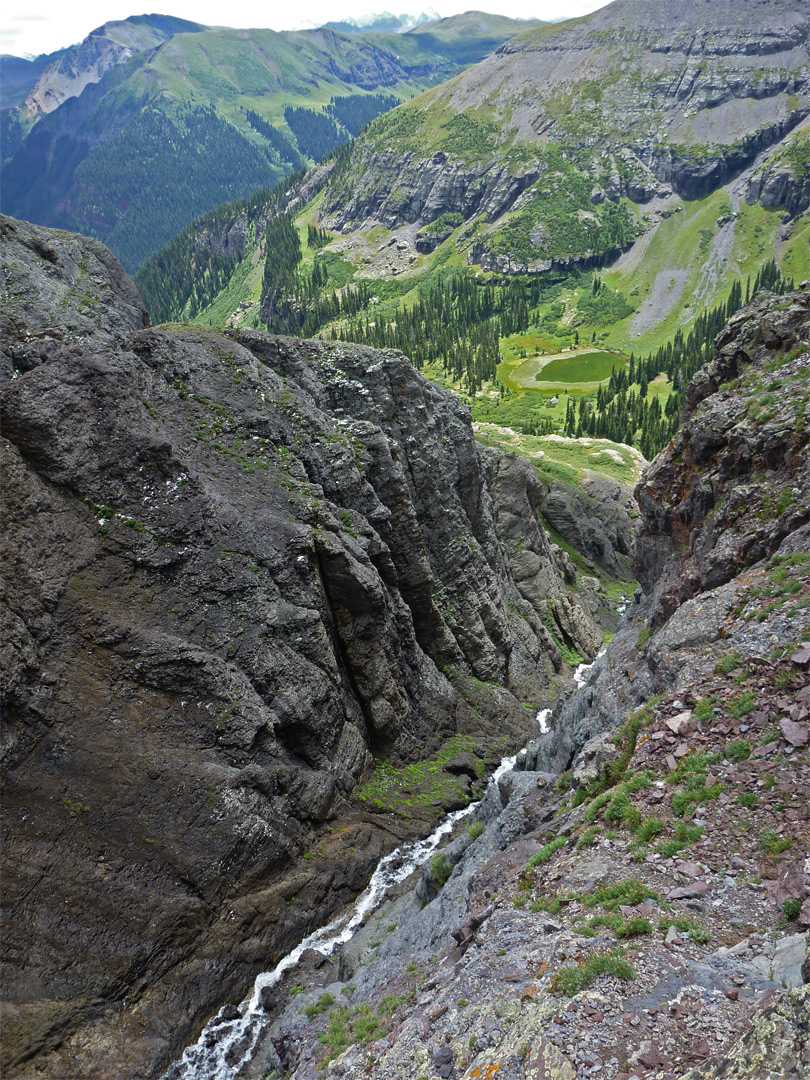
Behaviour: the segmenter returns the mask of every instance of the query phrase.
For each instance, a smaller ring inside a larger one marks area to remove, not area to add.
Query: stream
[[[208,1022],[197,1041],[186,1048],[181,1059],[164,1074],[163,1080],[233,1080],[249,1060],[269,1019],[262,1006],[263,992],[278,983],[284,973],[295,966],[306,951],[312,949],[327,957],[340,945],[348,942],[370,914],[380,905],[391,887],[402,882],[427,861],[459,821],[472,814],[480,803],[475,801],[463,809],[453,812],[426,838],[408,841],[382,858],[378,864],[367,887],[350,908],[306,937],[270,971],[258,974],[250,995],[239,1005],[239,1017],[227,1019],[221,1011]],[[490,778],[488,786],[495,784],[514,767],[517,754],[503,759]],[[548,720],[552,709],[541,709],[537,714],[536,721],[543,736],[549,732]],[[576,686],[583,685],[592,664],[580,664],[574,675]]]

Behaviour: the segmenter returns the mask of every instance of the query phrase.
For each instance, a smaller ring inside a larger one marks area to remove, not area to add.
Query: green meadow
[[[499,379],[511,390],[539,391],[555,394],[566,392],[573,386],[573,393],[594,392],[600,384],[609,380],[611,373],[625,368],[626,358],[622,354],[585,347],[579,350],[534,357],[516,361],[505,361],[499,368]]]

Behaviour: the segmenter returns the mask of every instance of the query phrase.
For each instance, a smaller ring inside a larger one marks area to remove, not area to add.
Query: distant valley
[[[465,395],[480,423],[505,425],[531,438],[559,430],[636,443],[649,457],[677,430],[685,383],[704,360],[718,328],[756,286],[810,278],[810,86],[807,10],[795,0],[756,4],[684,4],[673,24],[659,4],[620,0],[578,21],[526,29],[470,69],[371,121],[349,150],[342,149],[295,184],[222,208],[188,228],[142,267],[138,278],[154,316],[346,339],[401,348],[433,378]],[[608,374],[544,379],[540,369],[572,350],[579,357],[610,355],[625,385],[608,384]]]
[[[86,233],[106,242],[131,272],[195,217],[231,198],[246,196],[311,163],[352,138],[369,119],[398,102],[463,70],[527,25],[516,20],[474,13],[419,26],[405,33],[342,33],[333,29],[291,32],[213,28],[155,14],[103,25],[80,44],[52,58],[49,63],[14,61],[4,79],[2,210],[17,217]]]

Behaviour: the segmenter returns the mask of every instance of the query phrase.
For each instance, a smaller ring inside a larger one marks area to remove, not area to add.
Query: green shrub
[[[335,1003],[335,999],[330,993],[326,992],[319,997],[317,1002],[306,1007],[302,1010],[304,1015],[310,1020],[328,1010]]]
[[[619,906],[634,906],[647,899],[658,899],[658,893],[642,882],[634,878],[630,878],[610,885],[603,884],[596,887],[592,892],[584,894],[579,898],[587,906],[601,906],[607,910],[614,911],[618,910]]]
[[[733,717],[738,719],[751,712],[756,708],[756,693],[753,691],[747,691],[730,700],[728,704],[728,710]]]
[[[453,871],[453,866],[445,852],[439,852],[431,859],[431,868],[434,876],[441,887],[447,882]]]
[[[556,973],[551,982],[552,991],[571,997],[589,986],[602,974],[608,974],[628,982],[635,977],[635,969],[618,953],[595,953],[575,965],[569,965],[562,968]]]
[[[636,831],[636,835],[639,841],[646,843],[650,841],[662,831],[665,826],[663,821],[656,817],[650,817],[641,822]]]
[[[752,749],[752,745],[748,740],[742,739],[738,739],[727,743],[725,749],[726,757],[731,761],[737,763],[747,760],[750,756]]]
[[[741,658],[739,652],[734,650],[723,655],[714,666],[714,672],[717,673],[727,674],[739,667],[741,663]]]
[[[791,921],[797,918],[802,908],[802,902],[801,898],[793,898],[784,901],[782,905],[782,913],[785,921]]]
[[[782,837],[775,828],[768,828],[763,831],[759,839],[760,846],[769,854],[774,856],[788,849],[792,844],[791,838]]]
[[[485,829],[484,822],[476,821],[471,823],[467,830],[470,838],[473,841],[482,835]]]

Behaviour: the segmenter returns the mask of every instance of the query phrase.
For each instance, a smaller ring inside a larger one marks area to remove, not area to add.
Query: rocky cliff
[[[753,0],[664,4],[648,0],[618,0],[583,18],[529,30],[508,41],[478,66],[377,121],[363,134],[349,166],[331,182],[321,209],[327,226],[347,231],[375,221],[393,230],[414,222],[423,226],[452,211],[476,227],[460,234],[459,242],[471,261],[501,272],[541,272],[609,264],[676,204],[675,195],[687,200],[705,197],[744,171],[779,153],[787,135],[806,119],[810,106],[807,9],[799,0]],[[796,211],[807,207],[806,169],[780,168],[778,184],[766,168],[762,178],[749,189],[749,198]],[[632,208],[645,203],[646,217]]]
[[[536,522],[543,489],[520,459],[477,449],[467,408],[419,375],[403,355],[344,345],[169,326],[150,329],[137,290],[104,248],[85,239],[2,218],[3,382],[0,392],[3,467],[3,733],[6,926],[4,1056],[7,1076],[155,1076],[221,1001],[238,998],[256,973],[360,890],[381,853],[469,797],[488,761],[521,744],[567,669],[561,649],[592,658],[602,638],[571,590],[575,570]],[[372,777],[376,759],[388,768],[418,761],[409,789],[390,804],[357,786]]]
[[[518,759],[517,769],[489,788],[469,828],[461,828],[406,892],[391,895],[353,940],[328,960],[311,953],[265,1002],[265,1031],[254,1055],[233,1072],[241,1078],[271,1077],[397,1080],[419,1076],[473,1080],[494,1075],[524,1080],[632,1080],[767,1080],[807,1076],[810,1029],[808,798],[810,791],[810,601],[806,421],[810,367],[810,288],[783,297],[761,296],[737,314],[718,340],[716,358],[693,380],[683,431],[651,466],[639,488],[645,523],[636,556],[643,583],[625,625],[592,669],[586,685],[554,709],[548,728]],[[748,510],[720,526],[713,520],[744,493]]]

